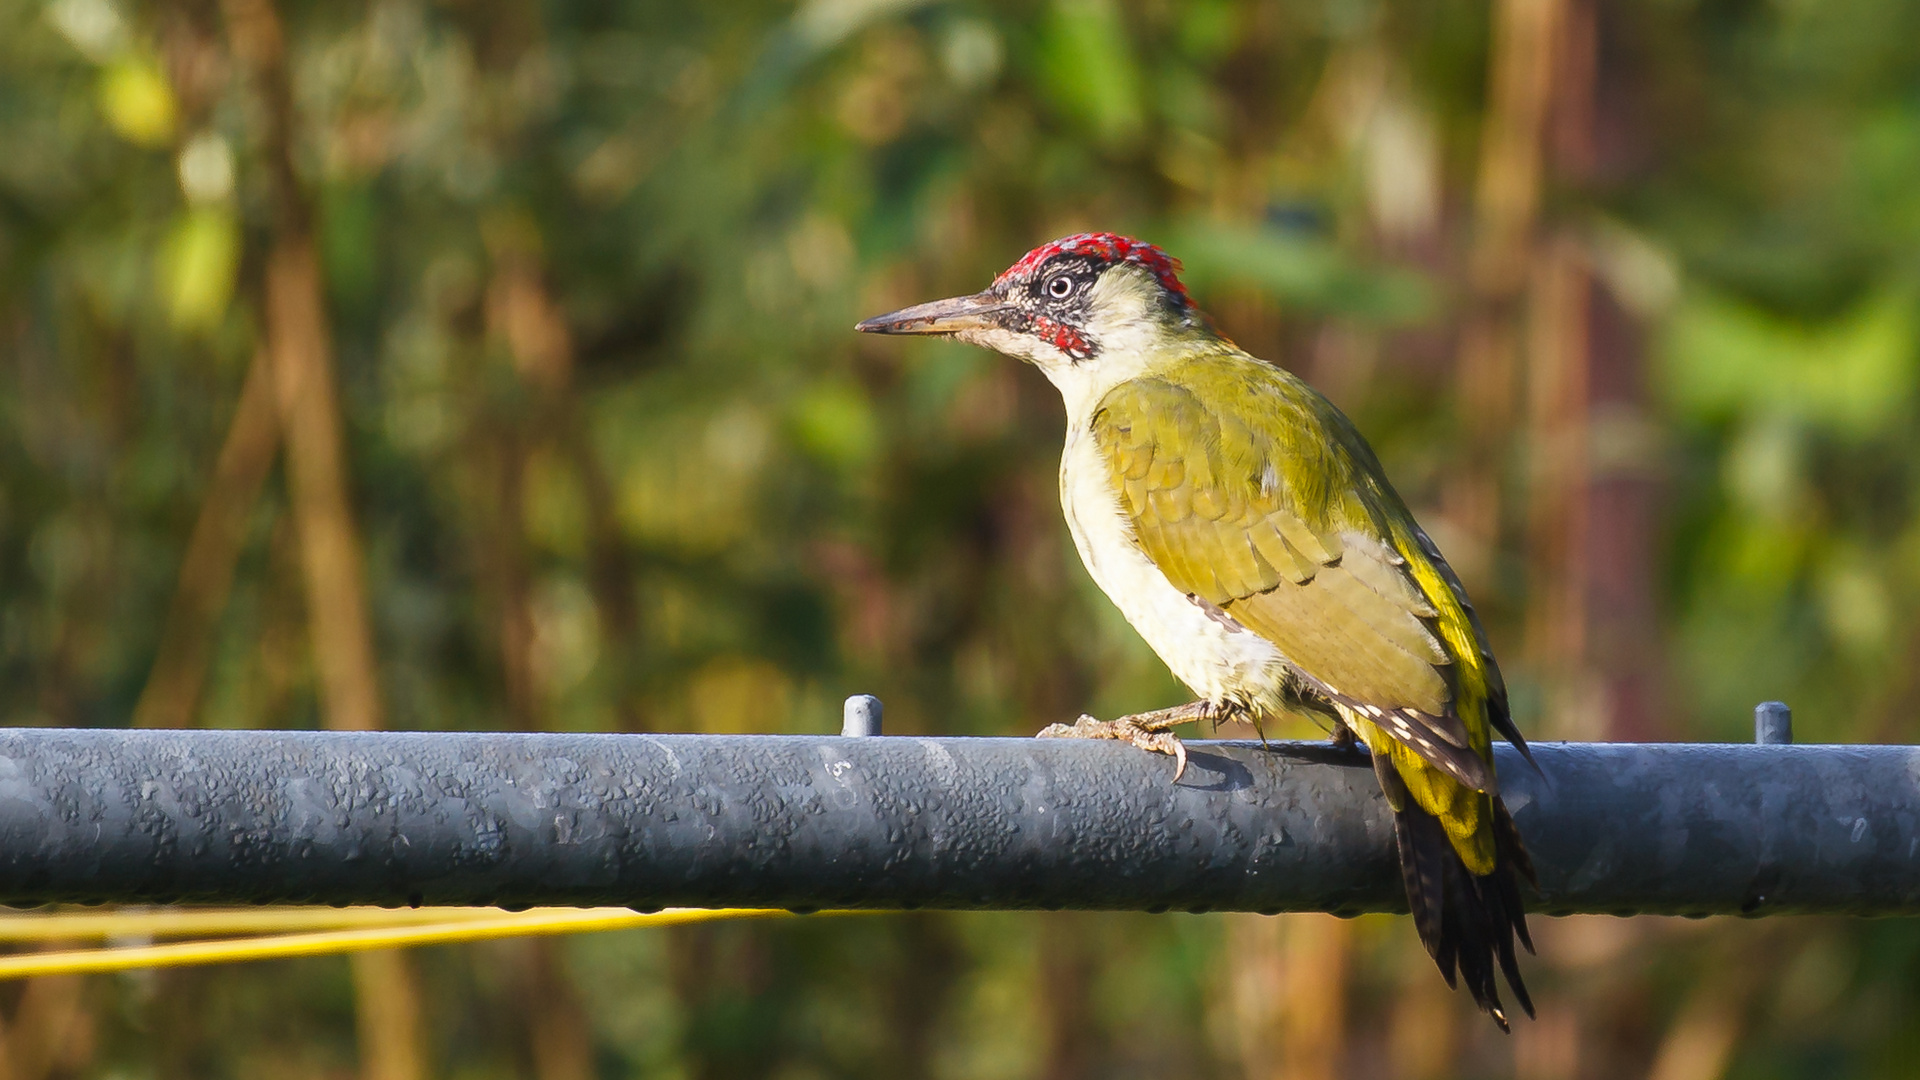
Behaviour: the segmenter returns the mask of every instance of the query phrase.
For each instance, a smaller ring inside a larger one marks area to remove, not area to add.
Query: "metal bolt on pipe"
[[[860,694],[847,698],[844,705],[842,735],[848,737],[871,737],[881,735],[883,708],[880,699],[872,695]]]
[[[1793,741],[1791,709],[1785,704],[1777,701],[1768,701],[1757,706],[1755,710],[1755,743],[1763,745],[1791,745]]]
[[[691,906],[822,908],[1044,908],[1359,912],[1403,909],[1388,817],[1364,757],[1317,743],[1196,742],[1178,785],[1169,760],[1114,743],[1004,738],[50,730],[0,730],[0,900],[20,905],[59,901]],[[1650,745],[1536,743],[1537,774],[1510,752],[1499,761],[1506,797],[1541,874],[1537,911],[1696,914],[1824,912],[1883,915],[1920,911],[1920,749],[1894,746]]]

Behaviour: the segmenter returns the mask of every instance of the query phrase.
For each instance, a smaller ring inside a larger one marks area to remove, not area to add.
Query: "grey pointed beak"
[[[855,326],[856,331],[867,333],[931,335],[948,334],[969,330],[999,328],[997,316],[1011,309],[1002,299],[989,293],[972,295],[928,302],[864,320]]]

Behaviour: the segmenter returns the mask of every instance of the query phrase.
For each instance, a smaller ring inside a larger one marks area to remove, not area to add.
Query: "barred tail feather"
[[[1376,758],[1376,771],[1394,814],[1396,845],[1416,932],[1451,988],[1463,981],[1474,1000],[1504,1031],[1511,1030],[1497,987],[1502,974],[1521,1008],[1531,1018],[1535,1010],[1519,972],[1514,945],[1516,937],[1529,953],[1535,951],[1526,925],[1518,881],[1521,876],[1534,881],[1533,868],[1503,802],[1494,797],[1495,872],[1485,876],[1471,874],[1453,848],[1439,819],[1423,810],[1410,798],[1403,781],[1382,755]]]

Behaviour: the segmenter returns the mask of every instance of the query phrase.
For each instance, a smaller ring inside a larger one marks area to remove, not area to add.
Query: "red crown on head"
[[[1180,263],[1155,246],[1130,237],[1104,232],[1075,234],[1035,248],[996,278],[995,285],[1030,274],[1048,259],[1058,255],[1079,255],[1111,262],[1125,261],[1141,266],[1153,274],[1165,290],[1190,308],[1192,301],[1178,275]]]

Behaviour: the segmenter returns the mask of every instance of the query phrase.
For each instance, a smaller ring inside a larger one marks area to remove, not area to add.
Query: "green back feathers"
[[[1371,449],[1346,417],[1299,379],[1223,343],[1183,354],[1155,373],[1118,385],[1101,400],[1090,425],[1140,545],[1175,587],[1218,607],[1247,629],[1272,641],[1304,677],[1336,703],[1376,750],[1386,749],[1415,801],[1441,820],[1471,871],[1490,873],[1494,858],[1490,831],[1493,727],[1506,729],[1504,691],[1473,614],[1452,574],[1386,479]]]

